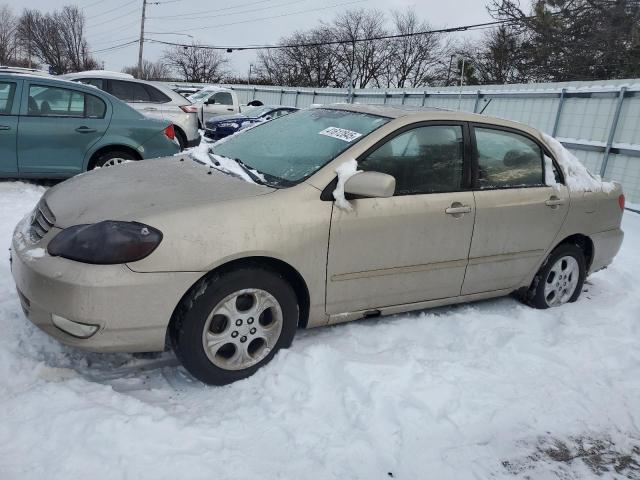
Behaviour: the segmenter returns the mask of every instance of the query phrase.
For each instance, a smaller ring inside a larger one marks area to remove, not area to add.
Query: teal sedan
[[[120,100],[94,87],[53,78],[20,74],[0,74],[0,178],[65,178],[98,167],[108,166],[127,160],[140,160],[173,155],[179,151],[172,125],[165,121],[152,119],[144,116]]]

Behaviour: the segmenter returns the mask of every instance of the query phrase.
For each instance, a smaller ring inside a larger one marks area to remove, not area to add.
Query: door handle
[[[146,111],[157,111],[158,109],[154,107],[147,107],[142,110]]]
[[[75,129],[75,131],[79,133],[92,133],[96,132],[96,129],[84,126],[82,126]]]
[[[445,213],[451,215],[458,216],[458,217],[471,212],[471,207],[466,205],[464,205],[458,202],[454,202],[451,206],[445,209]]]
[[[554,196],[551,197],[545,201],[545,205],[555,209],[556,208],[561,205],[565,205],[565,200]]]
[[[11,130],[11,126],[7,125],[0,125],[0,130],[2,130],[6,131]]]
[[[227,108],[227,111],[234,111],[234,109],[232,108]]]

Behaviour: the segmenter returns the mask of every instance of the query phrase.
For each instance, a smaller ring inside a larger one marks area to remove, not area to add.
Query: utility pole
[[[144,34],[145,18],[147,0],[143,0],[142,13],[141,18],[140,39],[139,44],[138,67],[138,76],[141,76],[142,71],[143,55]]]

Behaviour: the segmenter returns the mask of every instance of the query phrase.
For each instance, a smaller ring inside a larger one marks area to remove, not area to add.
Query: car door
[[[19,88],[22,82],[0,80],[0,175],[5,176],[9,176],[17,173],[17,136],[19,124]]]
[[[219,115],[224,115],[232,113],[235,111],[233,107],[233,98],[230,92],[215,92],[204,101],[203,108],[203,124],[211,117]]]
[[[32,81],[25,83],[22,101],[20,125],[17,138],[18,168],[21,173],[54,173],[60,175],[71,175],[83,171],[85,155],[92,145],[102,137],[109,125],[107,103],[96,95],[91,95],[76,89]]]
[[[473,227],[475,211],[473,195],[469,188],[471,150],[463,123],[427,123],[407,127],[374,146],[359,159],[359,169],[390,174],[396,178],[396,194],[389,198],[363,198],[351,200],[354,211],[346,212],[334,206],[332,213],[327,270],[327,313],[335,314],[458,296],[463,282]]]
[[[471,129],[474,141],[474,160],[478,174],[475,184],[476,219],[462,294],[469,294],[518,287],[523,279],[535,266],[558,234],[569,208],[569,197],[567,188],[561,184],[554,187],[545,185],[545,154],[550,155],[535,139],[518,131],[476,123]],[[559,177],[555,167],[554,174]]]

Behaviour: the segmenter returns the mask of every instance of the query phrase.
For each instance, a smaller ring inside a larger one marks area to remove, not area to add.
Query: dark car
[[[277,106],[261,106],[248,109],[242,113],[230,115],[215,116],[206,121],[205,126],[205,136],[210,139],[214,140],[218,140],[228,136],[251,125],[271,120],[288,114],[298,110],[298,108]]]

